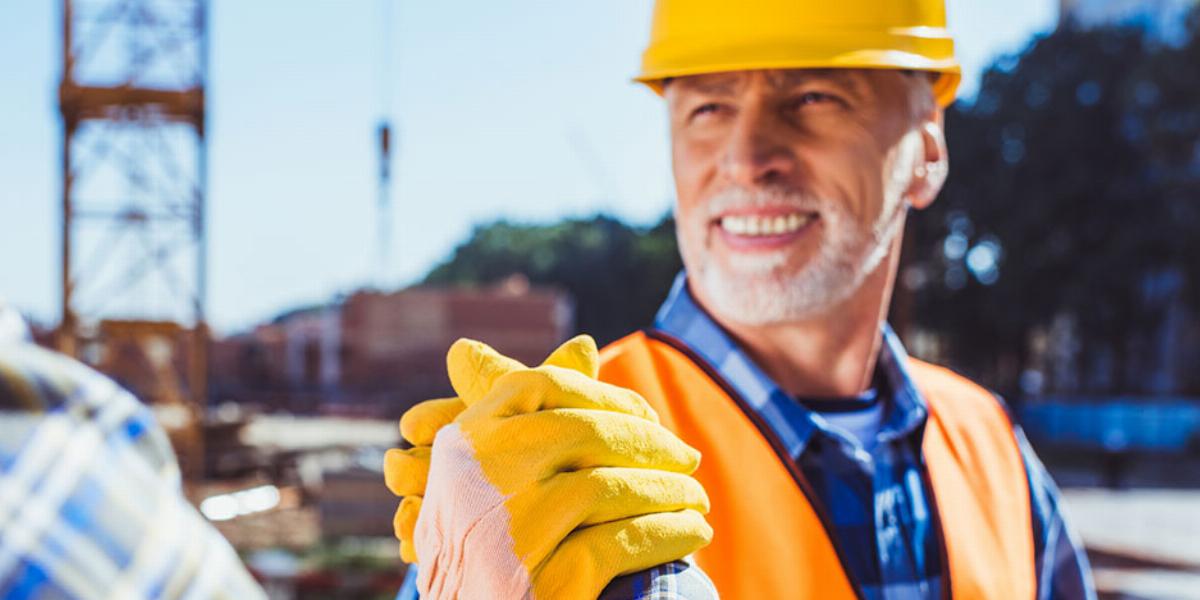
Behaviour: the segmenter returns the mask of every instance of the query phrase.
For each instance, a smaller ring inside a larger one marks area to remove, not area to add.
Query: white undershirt
[[[869,453],[873,450],[877,442],[878,434],[882,426],[884,413],[884,402],[878,400],[861,410],[838,412],[819,412],[822,418],[830,425],[846,433],[853,439],[857,440],[862,448]]]

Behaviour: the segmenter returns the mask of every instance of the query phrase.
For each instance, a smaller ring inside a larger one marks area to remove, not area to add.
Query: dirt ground
[[[1096,488],[1071,488],[1062,491],[1068,514],[1088,549],[1093,565],[1097,587],[1103,598],[1122,599],[1200,599],[1200,490],[1137,489],[1131,490],[1116,490]]]

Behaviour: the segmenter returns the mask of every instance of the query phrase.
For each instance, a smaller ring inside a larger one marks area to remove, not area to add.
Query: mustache
[[[715,219],[728,212],[736,210],[747,210],[764,208],[783,209],[810,212],[818,212],[829,205],[828,201],[814,194],[802,191],[772,188],[760,189],[749,189],[735,186],[728,188],[713,196],[705,204],[705,211],[709,219]]]

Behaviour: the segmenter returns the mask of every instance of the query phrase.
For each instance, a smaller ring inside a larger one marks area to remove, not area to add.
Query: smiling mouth
[[[718,225],[725,233],[740,237],[764,237],[784,236],[798,232],[818,217],[816,213],[800,212],[791,212],[782,214],[752,214],[728,215],[721,217],[718,221]]]

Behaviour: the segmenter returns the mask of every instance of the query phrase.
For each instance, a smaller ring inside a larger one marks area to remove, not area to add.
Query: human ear
[[[923,158],[914,166],[911,183],[906,193],[906,199],[911,206],[919,210],[930,206],[941,190],[948,175],[948,155],[943,128],[944,112],[938,107],[929,117],[925,118],[918,128],[923,146]]]

